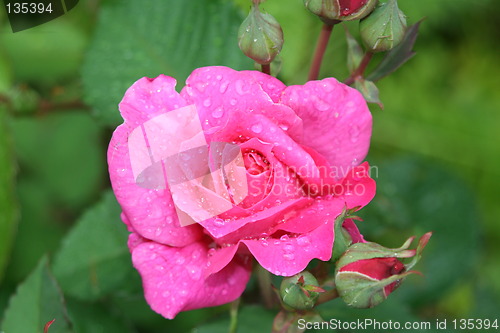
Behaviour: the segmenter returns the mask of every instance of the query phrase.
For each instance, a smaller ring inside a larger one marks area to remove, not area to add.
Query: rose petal
[[[119,105],[120,113],[130,127],[135,128],[154,116],[158,113],[170,111],[187,105],[184,99],[175,91],[176,80],[170,76],[160,75],[154,79],[144,77],[135,82],[126,92],[122,100]]]
[[[241,243],[245,244],[261,266],[273,274],[283,276],[291,276],[300,272],[305,269],[310,261],[315,258],[326,261],[331,258],[334,237],[333,228],[333,219],[327,219],[324,223],[314,230],[296,237],[289,237],[285,235],[279,239],[274,239],[242,240]]]
[[[205,269],[208,259],[207,253],[208,249],[207,245],[203,243],[195,243],[182,248],[176,248],[158,244],[153,242],[145,242],[132,249],[132,259],[134,266],[141,274],[146,299],[151,308],[166,318],[173,319],[179,312],[188,310],[220,305],[233,301],[241,295],[245,288],[250,276],[251,269],[250,262],[237,256],[223,269],[209,277],[205,277]]]
[[[303,121],[304,134],[302,143],[314,149],[325,157],[331,165],[347,170],[352,166],[359,164],[365,157],[369,147],[372,127],[372,116],[363,97],[358,91],[343,84],[332,78],[328,78],[320,81],[311,81],[302,86],[290,86],[285,89],[281,98],[280,102],[291,107]]]
[[[277,104],[280,99],[282,93],[287,86],[279,80],[269,75],[263,73],[259,71],[253,71],[243,71],[241,72],[249,75],[253,77],[255,81],[257,81],[261,87],[271,98]]]
[[[294,111],[287,107],[274,104],[271,98],[254,78],[254,76],[245,72],[239,72],[229,68],[222,67],[209,67],[199,68],[192,72],[186,81],[186,85],[181,92],[181,96],[191,104],[196,104],[205,133],[210,140],[211,133],[223,127],[231,116],[240,114],[245,125],[251,119],[253,114],[261,114],[273,120],[274,124],[282,124],[292,135],[300,135],[302,130],[300,118],[298,118]],[[232,133],[230,130],[225,133]]]
[[[114,192],[117,199],[123,210],[124,222],[136,232],[142,236],[160,243],[175,246],[183,246],[191,243],[201,238],[202,232],[198,225],[194,225],[186,227],[181,227],[171,197],[170,191],[166,189],[161,190],[147,189],[137,185],[131,170],[128,148],[126,144],[128,135],[125,127],[121,126],[115,132],[111,141],[108,153],[108,160],[110,177]]]

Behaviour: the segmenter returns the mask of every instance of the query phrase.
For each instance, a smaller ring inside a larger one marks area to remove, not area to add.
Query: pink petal
[[[372,116],[363,97],[358,91],[343,84],[332,78],[328,78],[320,81],[311,81],[302,86],[290,86],[285,89],[281,98],[281,103],[290,106],[303,121],[304,134],[302,143],[314,149],[325,157],[331,165],[340,168],[342,174],[352,166],[359,164],[365,157],[369,148],[372,126]]]
[[[188,105],[175,89],[176,81],[174,78],[163,75],[160,75],[153,79],[144,77],[135,82],[126,92],[122,100],[119,105],[120,112],[125,121],[131,128],[135,128],[159,113],[170,111]]]
[[[183,246],[191,243],[201,238],[202,234],[201,228],[197,225],[181,227],[168,189],[149,189],[138,186],[134,178],[131,165],[128,144],[129,128],[126,123],[117,128],[112,137],[108,151],[108,162],[110,178],[115,195],[123,211],[123,221],[134,231],[144,237],[160,243],[175,246]]]
[[[331,258],[334,237],[333,228],[333,219],[330,218],[324,221],[319,227],[312,231],[295,237],[283,236],[279,239],[274,239],[242,240],[241,243],[245,244],[261,266],[273,274],[283,276],[291,276],[305,269],[309,262],[315,258],[326,261]]]
[[[254,78],[254,80],[258,82],[261,87],[271,98],[277,104],[280,99],[282,92],[286,89],[286,85],[279,80],[271,76],[258,71],[252,70],[254,71],[242,71],[242,73],[248,74]]]
[[[358,206],[363,207],[371,201],[375,195],[376,191],[376,182],[370,176],[370,167],[367,161],[364,163],[349,170],[342,181],[336,185],[334,191],[337,196],[342,196],[349,208],[353,208]]]
[[[220,305],[233,301],[242,294],[250,277],[251,267],[248,258],[235,257],[228,265],[218,272],[207,277],[204,271],[208,260],[208,247],[203,243],[195,243],[182,248],[175,248],[151,242],[145,242],[134,248],[132,254],[132,259],[134,266],[139,272],[142,278],[146,300],[153,310],[167,318],[172,319],[180,312],[188,310]]]
[[[181,96],[190,104],[196,105],[205,133],[209,138],[211,133],[223,127],[231,116],[241,114],[245,126],[247,124],[246,120],[252,118],[252,114],[261,114],[272,120],[276,124],[280,124],[287,129],[290,133],[301,134],[302,129],[300,120],[292,109],[287,107],[274,104],[272,99],[262,88],[252,75],[247,72],[239,72],[226,67],[205,67],[194,70],[186,81],[186,85],[181,92]],[[227,133],[232,133],[226,130]]]

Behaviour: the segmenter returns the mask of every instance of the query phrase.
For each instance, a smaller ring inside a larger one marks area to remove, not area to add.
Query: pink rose
[[[134,266],[142,276],[145,296],[152,309],[170,319],[181,311],[223,304],[234,300],[242,294],[250,276],[252,255],[265,269],[276,275],[291,276],[303,270],[312,259],[330,260],[334,241],[333,222],[346,206],[350,208],[365,206],[375,195],[375,181],[368,176],[368,163],[358,164],[364,159],[369,147],[372,119],[363,97],[355,90],[331,78],[309,82],[302,86],[286,86],[277,79],[256,71],[237,71],[224,67],[207,67],[194,70],[180,94],[175,91],[176,79],[162,75],[154,79],[141,78],[128,89],[119,107],[125,122],[114,131],[108,152],[109,171],[114,193],[123,210],[122,219],[130,230],[129,246]],[[148,188],[139,185],[134,169],[137,157],[131,158],[129,146],[132,132],[137,129],[147,132],[145,122],[178,109],[197,111],[206,143],[225,142],[240,148],[249,193],[226,211],[191,225],[181,226],[179,216],[193,213],[205,199],[186,201],[181,208],[175,207],[170,188]],[[349,218],[344,225],[355,241],[364,241],[354,223]]]

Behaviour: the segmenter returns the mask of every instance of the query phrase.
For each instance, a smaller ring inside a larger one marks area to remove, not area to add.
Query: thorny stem
[[[350,85],[354,83],[358,78],[362,78],[365,71],[373,56],[373,52],[367,51],[364,56],[360,64],[356,70],[343,82],[347,85]]]
[[[240,301],[240,297],[230,304],[230,318],[229,333],[235,333],[237,332],[238,322],[238,310]]]
[[[262,72],[266,74],[271,75],[271,65],[269,64],[263,64],[261,65],[262,69]]]
[[[260,265],[257,265],[256,272],[257,270],[257,277],[259,285],[261,296],[264,301],[265,308],[272,308],[274,304],[274,293],[272,289],[272,282],[270,273]]]
[[[334,24],[330,24],[324,23],[321,30],[315,52],[313,60],[308,77],[308,81],[314,80],[318,79],[319,72],[324,54],[326,50],[331,33],[333,29]]]

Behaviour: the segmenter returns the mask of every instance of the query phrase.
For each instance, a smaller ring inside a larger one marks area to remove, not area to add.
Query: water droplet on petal
[[[320,99],[318,99],[314,101],[314,106],[315,106],[317,110],[322,111],[327,111],[330,107],[330,105],[324,101]]]
[[[295,257],[293,253],[287,253],[283,255],[284,259],[289,260],[294,260]]]
[[[230,102],[231,105],[234,106],[237,104],[237,100],[235,99],[231,99]]]
[[[262,132],[262,125],[260,124],[255,124],[251,126],[251,130],[255,133],[259,133]]]
[[[210,107],[210,106],[212,103],[210,99],[208,98],[204,100],[203,105],[205,107]]]
[[[310,238],[309,240],[308,236],[302,236],[298,238],[297,239],[297,244],[300,246],[306,246],[310,244]]]
[[[217,119],[222,117],[224,113],[224,109],[223,111],[222,107],[219,107],[215,109],[212,113],[212,117]]]
[[[219,92],[222,93],[226,92],[229,84],[229,81],[224,81],[226,82],[222,82],[219,88]]]

